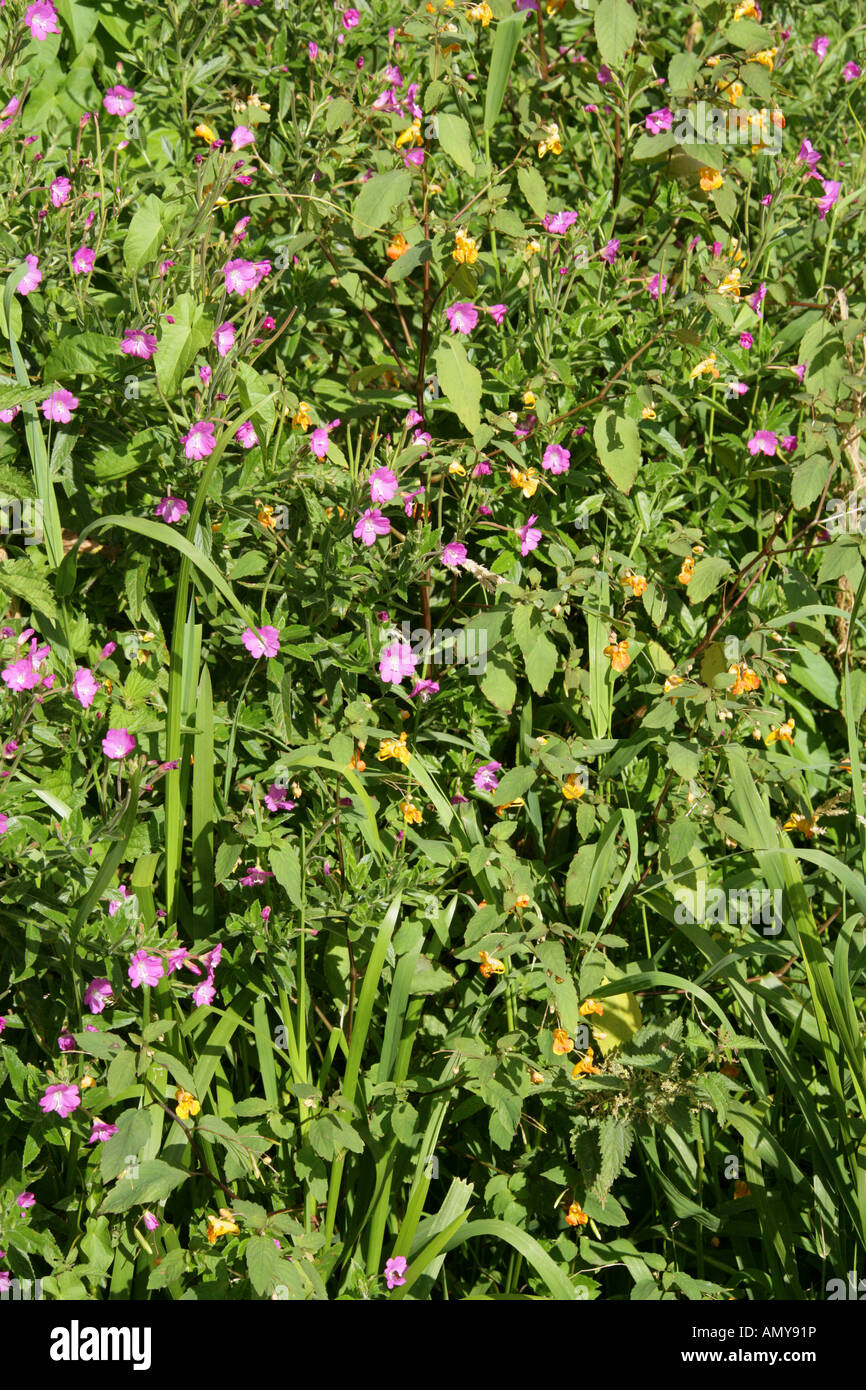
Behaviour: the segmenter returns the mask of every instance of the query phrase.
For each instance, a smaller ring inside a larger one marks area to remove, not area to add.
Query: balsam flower
[[[479,958],[481,962],[480,971],[482,977],[487,978],[495,974],[504,974],[506,970],[505,963],[489,955],[485,950],[479,951]]]
[[[561,1028],[553,1029],[553,1036],[552,1049],[554,1054],[558,1056],[563,1056],[568,1054],[574,1047],[574,1042],[565,1029]]]
[[[228,1209],[221,1208],[219,1216],[208,1215],[206,1236],[207,1242],[213,1245],[219,1237],[231,1234],[240,1234],[240,1230]]]
[[[476,241],[468,235],[465,229],[461,228],[455,234],[455,245],[451,255],[456,264],[474,264],[478,257],[478,250]]]
[[[576,1201],[571,1203],[565,1217],[566,1223],[571,1226],[586,1225],[589,1219],[587,1214]]]
[[[619,642],[613,643],[604,648],[604,655],[609,657],[612,670],[619,673],[624,672],[630,664],[631,660],[628,650],[629,645],[627,639]]]
[[[201,1107],[200,1102],[190,1093],[186,1091],[181,1087],[178,1087],[176,1091],[176,1108],[175,1112],[179,1119],[187,1119],[190,1115],[194,1117],[200,1113]]]
[[[562,153],[561,135],[557,122],[552,122],[542,126],[544,137],[537,145],[538,158],[543,158],[545,154],[550,153],[557,155]]]

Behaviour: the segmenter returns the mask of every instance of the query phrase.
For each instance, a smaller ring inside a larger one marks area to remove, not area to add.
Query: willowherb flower
[[[16,1205],[22,1210],[26,1210],[32,1207],[35,1203],[36,1199],[34,1193],[30,1191],[25,1191],[15,1198]]]
[[[236,333],[235,326],[230,322],[226,321],[218,326],[213,335],[212,340],[220,357],[225,357],[231,350],[235,343]]]
[[[754,456],[760,453],[771,457],[775,456],[779,441],[778,437],[773,431],[759,430],[747,442],[748,452]]]
[[[538,519],[536,515],[532,514],[524,525],[516,530],[521,542],[521,555],[525,557],[529,553],[537,548],[543,532],[532,524]]]
[[[469,302],[459,302],[446,308],[446,315],[451,333],[458,333],[466,335],[472,332],[477,325],[478,317],[478,312],[475,306]]]
[[[270,658],[276,657],[280,649],[279,630],[272,626],[266,625],[254,630],[248,627],[242,634],[242,641],[244,646],[253,657],[258,659],[264,656]]]
[[[498,778],[495,774],[501,770],[502,763],[491,761],[479,767],[473,775],[473,781],[477,790],[491,793],[495,791],[498,785]]]
[[[828,213],[838,200],[842,185],[841,181],[831,180],[822,180],[822,187],[824,191],[824,196],[818,200],[817,204],[821,221],[825,220]]]
[[[542,459],[542,468],[555,474],[560,474],[568,471],[570,464],[570,451],[559,445],[551,444],[545,449]]]
[[[118,1132],[118,1126],[94,1118],[91,1134],[87,1143],[92,1144],[98,1142],[106,1142]]]
[[[795,162],[800,163],[805,163],[810,171],[814,170],[821,161],[822,157],[820,153],[811,143],[808,138],[804,138],[795,158]]]
[[[225,289],[227,293],[235,293],[242,296],[246,296],[255,290],[261,282],[270,272],[272,264],[268,260],[253,262],[243,259],[233,259],[228,262],[224,268]]]
[[[251,421],[246,421],[235,431],[235,438],[241,445],[245,449],[250,449],[256,446],[259,441],[254,427]]]
[[[64,176],[59,176],[52,181],[49,187],[49,195],[52,205],[56,208],[63,206],[70,196],[72,186],[70,179]]]
[[[75,274],[89,274],[93,269],[95,261],[96,253],[93,249],[86,247],[80,247],[74,254],[72,258],[72,269]]]
[[[266,882],[267,879],[274,876],[272,872],[263,870],[257,866],[247,870],[245,875],[240,880],[240,885],[246,887],[259,885]]]
[[[46,419],[61,423],[70,423],[72,414],[79,404],[79,400],[65,388],[58,388],[41,403],[41,408]]]
[[[41,677],[30,659],[25,657],[3,669],[0,675],[5,683],[11,691],[19,691],[28,690],[40,683]]]
[[[812,43],[811,47],[818,57],[819,61],[822,63],[830,44],[830,38],[826,35],[816,36]]]
[[[193,424],[187,434],[181,436],[181,442],[184,446],[185,456],[189,459],[200,460],[210,455],[216,447],[215,427],[212,421],[200,421]]]
[[[407,1282],[404,1277],[407,1266],[407,1259],[401,1255],[387,1260],[384,1269],[384,1273],[388,1289],[403,1285]]]
[[[156,955],[149,955],[143,948],[133,954],[127,973],[133,987],[139,987],[143,986],[154,987],[165,973],[162,958]]]
[[[563,210],[554,214],[547,214],[544,218],[542,224],[545,231],[554,235],[563,235],[578,219],[578,212],[569,210]]]
[[[106,91],[103,100],[103,106],[110,115],[127,116],[133,112],[135,105],[134,99],[135,92],[121,84],[117,84]]]
[[[84,708],[89,708],[92,704],[99,685],[94,678],[92,671],[85,667],[77,667],[72,683],[72,690],[74,696]]]
[[[377,538],[388,534],[390,530],[390,521],[376,508],[367,508],[356,524],[353,533],[354,538],[370,548],[374,544]]]
[[[412,676],[419,661],[408,642],[397,640],[384,649],[380,657],[379,672],[381,680],[387,684],[400,684],[406,676]]]
[[[739,343],[743,349],[748,350],[753,346],[754,340],[753,336],[749,331],[744,331],[740,334]]]
[[[124,329],[124,337],[120,346],[120,351],[126,355],[144,360],[148,360],[153,357],[157,350],[158,342],[156,336],[139,329],[129,329]]]
[[[658,134],[672,129],[675,114],[666,106],[648,114],[645,119],[645,127],[650,134]]]
[[[663,274],[656,274],[650,278],[647,284],[647,290],[653,300],[658,300],[660,296],[664,294],[668,287],[668,278]]]
[[[30,30],[32,38],[40,42],[45,41],[49,34],[60,33],[57,21],[57,14],[53,4],[48,0],[38,0],[29,5],[25,12],[24,21]]]
[[[842,76],[846,83],[856,80],[861,74],[861,70],[857,63],[853,61],[849,61],[842,69]]]
[[[463,565],[467,557],[467,549],[466,544],[453,540],[446,544],[441,553],[440,559],[443,566],[455,570]]]
[[[40,1107],[46,1115],[52,1113],[57,1113],[61,1118],[65,1118],[81,1105],[79,1088],[76,1084],[61,1084],[49,1085],[39,1102]]]
[[[391,501],[395,495],[398,487],[398,480],[396,474],[386,467],[379,467],[370,475],[369,484],[371,501],[375,504],[385,503]]]
[[[188,512],[188,503],[184,500],[165,495],[154,509],[155,515],[159,517],[167,524],[171,525],[182,519]]]
[[[102,741],[102,748],[109,760],[121,760],[134,750],[136,741],[134,736],[130,734],[126,728],[109,729]]]
[[[601,259],[612,265],[615,263],[619,249],[620,243],[617,238],[612,238],[599,253]]]
[[[236,152],[251,144],[255,144],[256,137],[254,131],[245,126],[238,126],[233,131],[231,135],[231,147],[233,152]]]
[[[109,1000],[113,998],[112,986],[107,978],[96,978],[85,988],[84,1001],[92,1014],[97,1014],[102,1012]]]

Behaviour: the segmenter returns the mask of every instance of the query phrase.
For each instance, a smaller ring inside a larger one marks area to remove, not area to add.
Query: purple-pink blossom
[[[773,431],[759,430],[747,442],[748,451],[753,456],[761,453],[768,456],[774,456],[779,442],[777,435]]]
[[[472,332],[477,325],[478,317],[478,312],[474,304],[467,302],[458,302],[446,308],[446,315],[451,333],[458,333],[466,335]]]
[[[369,483],[371,502],[375,504],[387,503],[393,499],[398,487],[398,480],[396,474],[385,466],[377,468],[370,476]]]
[[[135,92],[121,84],[118,84],[107,90],[103,99],[103,106],[111,115],[126,116],[132,113],[135,105],[134,100]]]
[[[463,565],[467,557],[467,546],[461,542],[453,540],[445,545],[441,553],[441,562],[444,567],[456,570]]]
[[[49,195],[52,205],[56,208],[63,206],[68,199],[70,195],[72,185],[70,179],[64,176],[59,176],[52,181],[49,187]]]
[[[256,446],[259,441],[254,427],[251,421],[246,421],[235,431],[235,438],[241,445],[245,449],[250,449]]]
[[[821,180],[824,196],[817,201],[821,221],[825,220],[828,213],[838,200],[842,185],[841,181],[831,180]]]
[[[124,337],[120,346],[120,351],[126,355],[144,360],[148,360],[153,357],[157,350],[158,342],[156,336],[143,330],[127,328],[124,332]]]
[[[112,986],[107,978],[96,978],[85,988],[84,1001],[92,1014],[102,1013],[106,1005],[113,997]]]
[[[542,459],[542,468],[555,474],[560,474],[568,471],[570,464],[570,450],[556,444],[551,444],[546,447]]]
[[[181,442],[184,446],[185,456],[189,459],[200,460],[210,455],[216,447],[215,430],[214,422],[208,421],[200,421],[193,424],[187,434],[181,436]]]
[[[257,659],[262,657],[275,658],[280,649],[279,630],[272,626],[267,625],[257,629],[246,628],[242,634],[243,645],[252,656]]]
[[[61,1118],[65,1118],[81,1105],[80,1094],[77,1084],[61,1084],[49,1085],[39,1102],[40,1107],[46,1115],[52,1113],[57,1113]]]
[[[84,708],[90,708],[99,687],[90,669],[86,667],[77,667],[72,682],[72,690],[74,696]]]
[[[102,741],[102,748],[108,758],[112,760],[121,760],[134,750],[136,741],[134,736],[130,734],[126,728],[109,729]]]
[[[234,346],[236,334],[235,326],[231,322],[227,321],[219,325],[214,332],[212,340],[220,357],[225,357]]]
[[[502,764],[495,761],[491,761],[480,766],[473,775],[473,782],[477,790],[490,793],[495,792],[499,780],[495,773],[501,770]]]
[[[162,957],[155,955],[149,955],[145,949],[141,949],[133,954],[127,973],[133,988],[143,986],[154,987],[163,976],[165,972]]]
[[[49,34],[60,32],[57,22],[57,14],[53,4],[48,0],[38,0],[29,5],[25,12],[24,18],[25,24],[29,27],[32,38],[40,42],[45,41]]]
[[[79,400],[71,392],[64,388],[58,388],[41,403],[41,408],[46,419],[60,423],[70,423],[72,414],[79,404]]]
[[[397,1286],[401,1286],[406,1283],[405,1274],[407,1263],[406,1257],[399,1256],[387,1259],[384,1270],[387,1287],[390,1290]]]
[[[418,658],[407,641],[396,640],[383,650],[380,657],[379,672],[381,680],[387,684],[400,684],[405,676],[412,676],[418,663]]]
[[[224,268],[225,286],[227,293],[234,293],[244,296],[255,290],[263,279],[270,273],[271,264],[268,260],[253,262],[243,259],[233,259],[228,262]]]
[[[72,258],[72,269],[75,274],[88,274],[93,270],[96,254],[94,250],[85,246],[81,246],[74,254]]]
[[[524,525],[516,530],[521,542],[521,555],[525,557],[529,553],[537,548],[542,536],[542,530],[532,524],[538,519],[536,515],[532,514]]]
[[[666,106],[648,114],[645,120],[646,129],[651,135],[671,130],[675,114]]]
[[[356,524],[353,532],[354,538],[369,547],[373,545],[378,537],[386,535],[390,532],[390,522],[378,508],[367,508]]]
[[[185,500],[169,496],[164,496],[154,509],[156,515],[162,519],[165,523],[171,525],[182,519],[189,511],[188,505]]]
[[[92,1144],[98,1142],[106,1142],[118,1132],[118,1126],[94,1118],[91,1134],[87,1143]]]

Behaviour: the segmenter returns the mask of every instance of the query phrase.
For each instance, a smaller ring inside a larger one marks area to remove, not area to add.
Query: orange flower
[[[707,192],[716,190],[722,186],[724,181],[720,172],[708,167],[702,167],[700,170],[699,180],[701,189]]]
[[[578,773],[570,773],[566,778],[564,785],[562,787],[562,795],[568,800],[579,799],[585,795],[586,787],[584,782]]]
[[[773,726],[771,730],[765,737],[765,745],[769,747],[776,742],[783,742],[791,746],[793,745],[795,719],[791,718],[780,726]]]
[[[544,1080],[543,1074],[536,1070],[532,1070],[530,1076],[531,1081],[533,1085],[543,1084]]]
[[[687,586],[693,577],[695,569],[695,562],[692,556],[688,556],[683,561],[678,577],[678,581]]]
[[[589,1219],[587,1214],[585,1213],[577,1202],[572,1202],[565,1217],[566,1222],[571,1226],[586,1225]]]
[[[515,899],[514,910],[524,910],[530,906],[530,897],[526,894],[521,894]]]
[[[366,764],[361,755],[361,750],[357,749],[353,754],[352,758],[349,763],[349,768],[362,773],[366,768]]]
[[[395,261],[409,249],[409,244],[401,233],[397,232],[393,236],[386,253],[388,257],[391,261]]]
[[[604,1007],[592,998],[589,998],[580,1006],[579,1011],[580,1015],[585,1017],[594,1014],[602,1017],[604,1011]]]
[[[628,652],[628,641],[625,640],[620,642],[611,644],[604,649],[604,654],[610,658],[612,669],[617,672],[622,672],[626,670],[630,663],[631,659]]]
[[[480,972],[484,978],[488,978],[493,974],[501,974],[505,973],[506,969],[504,962],[498,960],[488,955],[487,951],[482,951],[478,953],[481,961]]]
[[[815,815],[810,817],[797,813],[792,813],[784,826],[784,830],[794,830],[806,836],[810,840],[814,835],[823,833],[818,824],[819,817]]]
[[[729,674],[734,675],[736,678],[730,692],[731,696],[735,698],[745,692],[758,690],[760,683],[760,679],[752,669],[743,664],[734,664],[729,667]]]
[[[584,1058],[578,1061],[572,1071],[572,1079],[585,1075],[600,1074],[601,1069],[593,1065],[594,1050],[592,1047],[588,1047]]]
[[[673,674],[665,679],[664,692],[667,693],[684,683],[684,678],[675,674]]]
[[[736,1182],[734,1188],[734,1200],[750,1195],[750,1189],[745,1181],[739,1180],[741,1181]]]
[[[629,571],[626,575],[621,578],[619,582],[626,587],[631,587],[634,597],[639,597],[643,595],[647,588],[647,581],[645,577],[641,575],[636,575]]]
[[[399,802],[399,808],[406,822],[412,824],[421,824],[423,819],[422,813],[419,808],[410,801],[404,801]]]
[[[574,1047],[573,1039],[569,1037],[566,1029],[558,1028],[553,1031],[553,1051],[555,1055],[567,1055]]]

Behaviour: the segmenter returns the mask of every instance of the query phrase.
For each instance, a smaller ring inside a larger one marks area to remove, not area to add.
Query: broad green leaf
[[[101,1214],[122,1213],[134,1206],[141,1206],[163,1201],[179,1186],[186,1182],[189,1176],[185,1170],[172,1166],[160,1159],[151,1159],[139,1164],[136,1179],[121,1179],[108,1194],[99,1209]]]
[[[364,184],[353,205],[353,235],[359,239],[368,237],[389,222],[395,209],[408,195],[411,185],[411,177],[408,170],[401,169],[375,175]]]
[[[154,359],[160,389],[169,398],[176,395],[186,371],[196,355],[210,340],[213,329],[213,323],[204,310],[189,294],[182,294],[170,307],[169,316],[174,319],[173,323],[165,322]]]
[[[637,422],[628,416],[618,416],[611,408],[604,407],[598,412],[593,429],[593,436],[601,463],[609,477],[619,491],[628,494],[636,478],[641,465],[641,446]]]
[[[124,262],[128,269],[134,272],[139,270],[149,262],[155,259],[163,239],[163,227],[161,218],[162,206],[160,200],[153,195],[149,195],[138,209],[133,216],[124,241],[123,250]]]
[[[518,168],[517,176],[520,189],[533,212],[541,219],[546,215],[548,207],[548,198],[546,185],[540,173],[532,166]]]
[[[505,93],[512,64],[519,45],[524,19],[523,13],[508,16],[498,22],[493,45],[485,97],[484,122],[484,130],[488,133],[492,131],[501,108]]]
[[[614,69],[620,66],[627,52],[634,42],[637,34],[637,16],[633,7],[625,0],[602,0],[595,13],[594,20],[594,30],[596,39],[603,62]]]
[[[462,116],[449,113],[438,113],[436,119],[436,124],[438,140],[447,155],[470,175],[474,175],[475,167],[472,151],[471,134],[470,128]]]
[[[470,433],[474,433],[481,424],[480,407],[482,384],[480,372],[469,361],[462,343],[455,340],[445,340],[438,347],[435,358],[440,389],[460,421]]]

